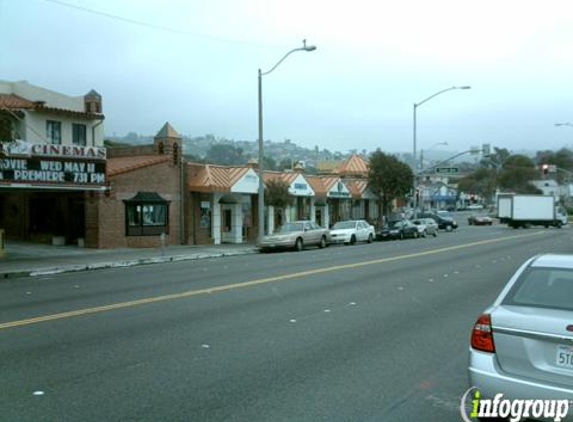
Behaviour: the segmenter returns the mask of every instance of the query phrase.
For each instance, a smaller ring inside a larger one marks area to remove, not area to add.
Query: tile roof
[[[366,176],[369,170],[369,165],[367,161],[361,156],[354,153],[350,158],[336,167],[333,172],[342,175],[361,175]]]
[[[106,172],[108,176],[115,176],[135,170],[155,165],[161,163],[170,161],[172,157],[165,155],[146,155],[144,156],[133,156],[112,158],[108,158]]]
[[[326,196],[327,192],[328,192],[325,187],[323,181],[323,177],[312,175],[305,175],[305,179],[306,179],[317,196]]]
[[[249,171],[250,167],[245,166],[241,167],[231,167],[209,164],[202,164],[198,165],[190,165],[187,180],[188,188],[194,191],[205,192],[229,192],[234,185]]]
[[[264,171],[263,180],[266,182],[277,179],[283,180],[285,182],[290,186],[294,181],[301,173],[293,172],[286,172],[268,171]]]
[[[354,199],[360,199],[368,187],[368,181],[361,179],[353,179],[349,180],[345,180],[345,183]]]
[[[32,109],[36,107],[36,103],[32,101],[23,98],[17,95],[13,94],[0,94],[0,109],[4,108],[5,109],[13,110],[22,109]]]

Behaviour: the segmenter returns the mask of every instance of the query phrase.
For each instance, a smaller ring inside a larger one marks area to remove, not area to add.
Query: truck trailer
[[[499,194],[497,208],[500,222],[514,228],[535,226],[554,227],[560,228],[568,223],[568,219],[566,211],[562,207],[558,205],[554,196],[519,194]]]

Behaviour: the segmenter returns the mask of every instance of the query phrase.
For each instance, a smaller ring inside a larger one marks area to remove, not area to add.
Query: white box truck
[[[565,210],[556,203],[556,198],[552,196],[517,194],[500,194],[498,197],[498,217],[501,223],[505,223],[514,228],[534,226],[542,226],[546,227],[553,226],[559,228],[568,223],[568,218]]]

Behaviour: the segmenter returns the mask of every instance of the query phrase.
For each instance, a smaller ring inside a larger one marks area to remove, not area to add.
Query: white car
[[[352,245],[359,241],[364,241],[370,243],[375,239],[375,228],[364,220],[351,220],[349,221],[338,222],[330,229],[331,239],[331,243],[343,243]]]

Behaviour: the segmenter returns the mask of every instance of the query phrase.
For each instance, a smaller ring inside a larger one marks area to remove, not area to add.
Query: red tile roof
[[[165,155],[147,155],[145,156],[134,156],[111,158],[107,159],[107,167],[106,172],[108,176],[117,176],[117,175],[152,166],[161,163],[171,161],[171,156]]]
[[[250,167],[231,167],[209,164],[190,164],[187,179],[188,188],[194,191],[205,192],[229,192],[234,185],[249,171]]]
[[[369,169],[369,165],[367,161],[360,155],[354,154],[347,160],[336,167],[333,172],[337,174],[344,175],[360,175],[365,177],[368,173]]]
[[[31,109],[35,108],[36,104],[32,101],[27,100],[17,95],[13,94],[0,94],[0,109],[18,110],[19,109]]]

